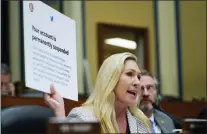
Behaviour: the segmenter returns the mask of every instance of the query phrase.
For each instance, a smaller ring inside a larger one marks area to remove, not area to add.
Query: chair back
[[[1,112],[1,126],[2,132],[3,134],[14,133],[39,133],[43,134],[47,133],[47,129],[48,119],[49,118],[54,116],[52,110],[46,107],[41,106],[37,105],[15,105],[17,106],[13,106],[6,108],[4,108]]]

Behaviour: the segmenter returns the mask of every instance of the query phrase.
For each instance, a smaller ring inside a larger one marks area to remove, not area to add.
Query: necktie
[[[154,123],[154,122],[150,120],[151,128],[151,130],[152,134],[155,134],[155,131],[153,123]]]

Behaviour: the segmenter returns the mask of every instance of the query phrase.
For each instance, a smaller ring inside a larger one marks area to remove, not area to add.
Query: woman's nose
[[[136,77],[133,82],[133,86],[137,87],[140,86],[140,79],[139,81],[138,77]]]

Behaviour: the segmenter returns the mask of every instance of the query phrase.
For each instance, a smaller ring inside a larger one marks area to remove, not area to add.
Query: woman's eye
[[[129,76],[133,76],[133,74],[134,73],[130,72],[125,73]]]
[[[140,80],[141,79],[141,75],[139,75],[136,77]]]

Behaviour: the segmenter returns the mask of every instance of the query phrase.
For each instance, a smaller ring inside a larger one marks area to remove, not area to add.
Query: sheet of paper
[[[24,46],[25,68],[25,78],[26,86],[31,88],[45,92],[50,93],[50,84],[54,84],[55,88],[59,93],[62,97],[77,101],[78,101],[77,71],[76,50],[76,36],[75,21],[64,15],[40,1],[23,1],[24,37]]]

